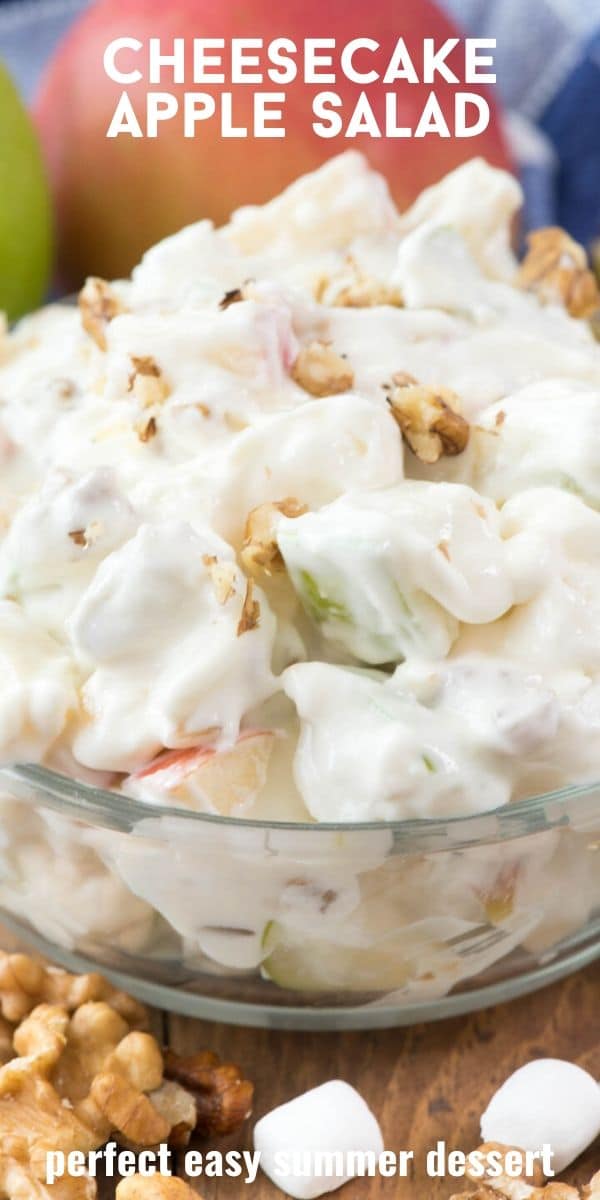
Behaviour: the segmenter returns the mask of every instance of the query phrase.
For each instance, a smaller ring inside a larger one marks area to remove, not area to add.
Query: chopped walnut
[[[146,420],[137,424],[135,428],[140,442],[145,444],[149,442],[157,435],[158,429],[157,421],[155,416],[151,416]]]
[[[67,1031],[69,1023],[69,1016],[63,1007],[43,1004],[38,1006],[24,1019],[15,1032],[13,1040],[14,1049],[17,1055],[28,1059],[45,1073],[55,1066],[64,1050],[67,1042]]]
[[[546,227],[535,231],[528,236],[528,250],[519,270],[517,280],[522,288],[537,293],[543,303],[562,303],[572,316],[578,318],[589,318],[600,310],[600,292],[595,274],[588,266],[588,260],[584,248],[559,227]]]
[[[60,377],[52,380],[50,387],[53,395],[56,399],[66,403],[71,400],[77,392],[77,386],[73,380],[65,377]]]
[[[26,1149],[21,1146],[16,1146],[8,1152],[0,1152],[0,1195],[7,1200],[94,1200],[97,1195],[96,1181],[88,1177],[75,1177],[67,1175],[57,1180],[51,1185],[47,1185],[34,1175],[29,1166]]]
[[[26,954],[4,954],[0,951],[0,1006],[2,1015],[6,1020],[16,1023],[23,1019],[43,997],[44,967]]]
[[[169,1049],[165,1055],[165,1077],[177,1082],[192,1093],[196,1101],[197,1113],[196,1131],[204,1136],[226,1135],[235,1131],[251,1115],[254,1090],[252,1083],[244,1078],[242,1073],[236,1065],[223,1063],[215,1053],[203,1051],[188,1057],[180,1056]]]
[[[75,1149],[89,1152],[103,1143],[92,1130],[81,1122],[76,1114],[68,1107],[34,1061],[30,1059],[16,1058],[0,1069],[0,1147],[3,1153],[9,1153],[9,1144],[12,1140],[12,1157],[18,1158],[34,1177],[40,1178],[44,1174],[46,1153],[53,1150],[67,1153]]]
[[[475,1177],[472,1168],[467,1167],[466,1174],[476,1185],[475,1190],[453,1195],[449,1200],[594,1200],[600,1193],[600,1171],[595,1175],[587,1186],[580,1193],[578,1189],[560,1181],[552,1180],[546,1183],[540,1164],[536,1162],[532,1176],[528,1179],[523,1175],[516,1177],[504,1174],[496,1175],[487,1172],[482,1180]],[[485,1143],[478,1148],[483,1155],[499,1150],[505,1154],[518,1148],[494,1143]]]
[[[160,405],[169,397],[170,389],[159,366],[151,356],[139,356],[131,355],[133,370],[129,378],[128,391],[132,391],[143,408],[147,408]]]
[[[134,1087],[123,1075],[112,1072],[105,1072],[95,1077],[90,1090],[90,1098],[106,1119],[114,1135],[122,1135],[137,1146],[152,1146],[168,1140],[170,1132],[170,1126],[167,1119],[155,1108],[148,1096]]]
[[[233,433],[241,432],[248,428],[248,422],[238,414],[228,411],[223,412],[223,421],[229,431]]]
[[[116,1200],[198,1200],[198,1194],[180,1177],[155,1174],[150,1176],[134,1175],[124,1179],[118,1184],[116,1191]]]
[[[320,398],[344,392],[352,388],[354,381],[354,374],[352,369],[344,358],[340,355],[326,342],[315,340],[302,348],[291,369],[292,377],[296,383],[312,396]]]
[[[235,593],[236,568],[235,563],[228,561],[219,561],[215,555],[203,555],[203,561],[210,575],[215,594],[219,603],[223,606]]]
[[[124,306],[106,281],[97,277],[89,277],[78,296],[78,302],[83,328],[103,352],[107,350],[106,329],[111,320],[125,311]]]
[[[345,269],[332,278],[324,277],[318,281],[315,291],[315,298],[319,303],[334,307],[345,307],[360,308],[387,305],[398,307],[403,307],[403,299],[399,289],[364,274],[351,256],[347,260]]]
[[[100,975],[95,973],[74,975],[58,968],[50,967],[30,956],[21,953],[11,954],[0,951],[0,1013],[6,1021],[17,1024],[40,1003],[62,1005],[69,1013],[90,1001],[102,1000],[123,1017],[129,1027],[145,1027],[149,1021],[146,1008],[131,997],[117,990]]]
[[[392,415],[401,429],[404,440],[419,460],[427,464],[436,463],[443,455],[454,456],[464,452],[469,440],[469,424],[458,410],[459,400],[450,389],[444,388],[433,389],[421,384],[405,373],[398,373],[393,378],[393,385],[387,396]]]
[[[167,1051],[168,1073],[164,1071],[163,1053],[154,1037],[137,1027],[146,1011],[96,975],[77,977],[45,967],[26,955],[0,955],[0,997],[3,1007],[25,1019],[2,1017],[6,1057],[12,1056],[0,1069],[0,1197],[4,1200],[93,1200],[96,1193],[93,1179],[61,1179],[47,1191],[43,1182],[48,1151],[90,1153],[112,1138],[135,1150],[168,1141],[175,1148],[184,1148],[195,1129],[204,1134],[231,1133],[250,1113],[254,1088],[234,1065],[224,1064],[209,1051],[186,1060]],[[36,1006],[32,994],[49,997]],[[101,995],[107,999],[86,999]]]
[[[82,547],[86,547],[87,543],[84,529],[79,529],[75,530],[69,531],[68,535],[75,545]]]
[[[307,506],[301,503],[293,497],[288,497],[280,501],[267,502],[258,506],[250,511],[246,520],[243,544],[240,555],[243,567],[250,575],[263,571],[268,575],[284,569],[284,562],[277,543],[276,532],[277,516],[282,515],[293,519],[307,512]]]
[[[499,1191],[510,1200],[525,1200],[535,1189],[544,1186],[544,1177],[540,1164],[536,1161],[532,1177],[528,1178],[522,1173],[518,1178],[510,1177],[504,1174],[493,1176],[489,1171],[485,1173],[484,1180],[485,1184],[494,1190]],[[492,1142],[482,1144],[478,1150],[484,1155],[500,1151],[504,1156],[510,1152],[522,1153],[519,1148]],[[467,1165],[466,1176],[478,1184],[480,1179],[476,1179]]]
[[[89,524],[86,528],[72,530],[68,532],[68,536],[74,544],[82,548],[87,549],[96,542],[103,530],[103,526],[101,522],[95,521]]]
[[[255,628],[259,625],[260,617],[260,604],[254,597],[254,583],[251,577],[247,582],[246,590],[241,612],[237,628],[237,635],[238,637]]]
[[[244,299],[243,289],[240,286],[226,291],[219,303],[219,310],[224,311],[234,304],[240,302]]]
[[[72,1015],[67,1032],[66,1046],[53,1074],[53,1082],[60,1094],[74,1104],[86,1097],[95,1076],[104,1070],[109,1058],[130,1032],[128,1023],[104,1001],[85,1003]]]
[[[170,1127],[169,1142],[174,1149],[183,1149],[188,1143],[197,1123],[197,1111],[196,1102],[192,1093],[173,1080],[165,1080],[157,1090],[150,1093],[150,1098],[154,1107],[167,1121]]]
[[[14,1027],[11,1023],[3,1018],[0,1018],[0,1065],[2,1065],[14,1057],[13,1038]]]

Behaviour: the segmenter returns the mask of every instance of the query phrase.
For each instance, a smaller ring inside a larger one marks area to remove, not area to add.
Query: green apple
[[[0,311],[5,311],[11,320],[38,306],[43,299],[50,275],[52,248],[52,232],[50,199],[38,140],[30,117],[5,67],[0,64]]]

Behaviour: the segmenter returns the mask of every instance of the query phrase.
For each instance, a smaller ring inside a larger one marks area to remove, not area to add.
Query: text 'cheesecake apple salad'
[[[242,208],[223,229],[201,222],[151,248],[128,281],[87,280],[76,308],[50,306],[2,337],[0,379],[2,542],[0,548],[1,755],[4,762],[34,761],[148,802],[237,817],[347,822],[454,816],[488,810],[538,792],[600,777],[600,350],[592,332],[599,296],[582,249],[558,228],[533,233],[522,264],[512,254],[509,233],[522,196],[515,179],[474,159],[425,192],[407,213],[397,213],[383,179],[357,154],[347,152],[261,208]]]

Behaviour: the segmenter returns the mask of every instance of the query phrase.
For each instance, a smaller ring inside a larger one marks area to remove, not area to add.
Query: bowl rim
[[[141,822],[174,821],[194,827],[216,827],[227,830],[253,830],[276,833],[321,835],[386,832],[396,840],[414,842],[439,838],[450,848],[510,839],[532,833],[569,825],[570,807],[595,798],[600,818],[600,779],[541,793],[491,809],[456,816],[355,822],[286,821],[228,816],[144,802],[119,792],[99,788],[37,764],[9,764],[0,768],[0,783],[16,784],[18,789],[39,789],[55,807],[81,819],[95,817],[105,826],[131,833]]]

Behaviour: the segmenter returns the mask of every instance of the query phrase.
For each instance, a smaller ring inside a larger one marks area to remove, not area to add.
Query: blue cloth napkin
[[[467,34],[496,38],[497,88],[507,111],[507,134],[526,192],[526,226],[561,224],[586,245],[600,236],[600,0],[444,0],[444,7]]]

